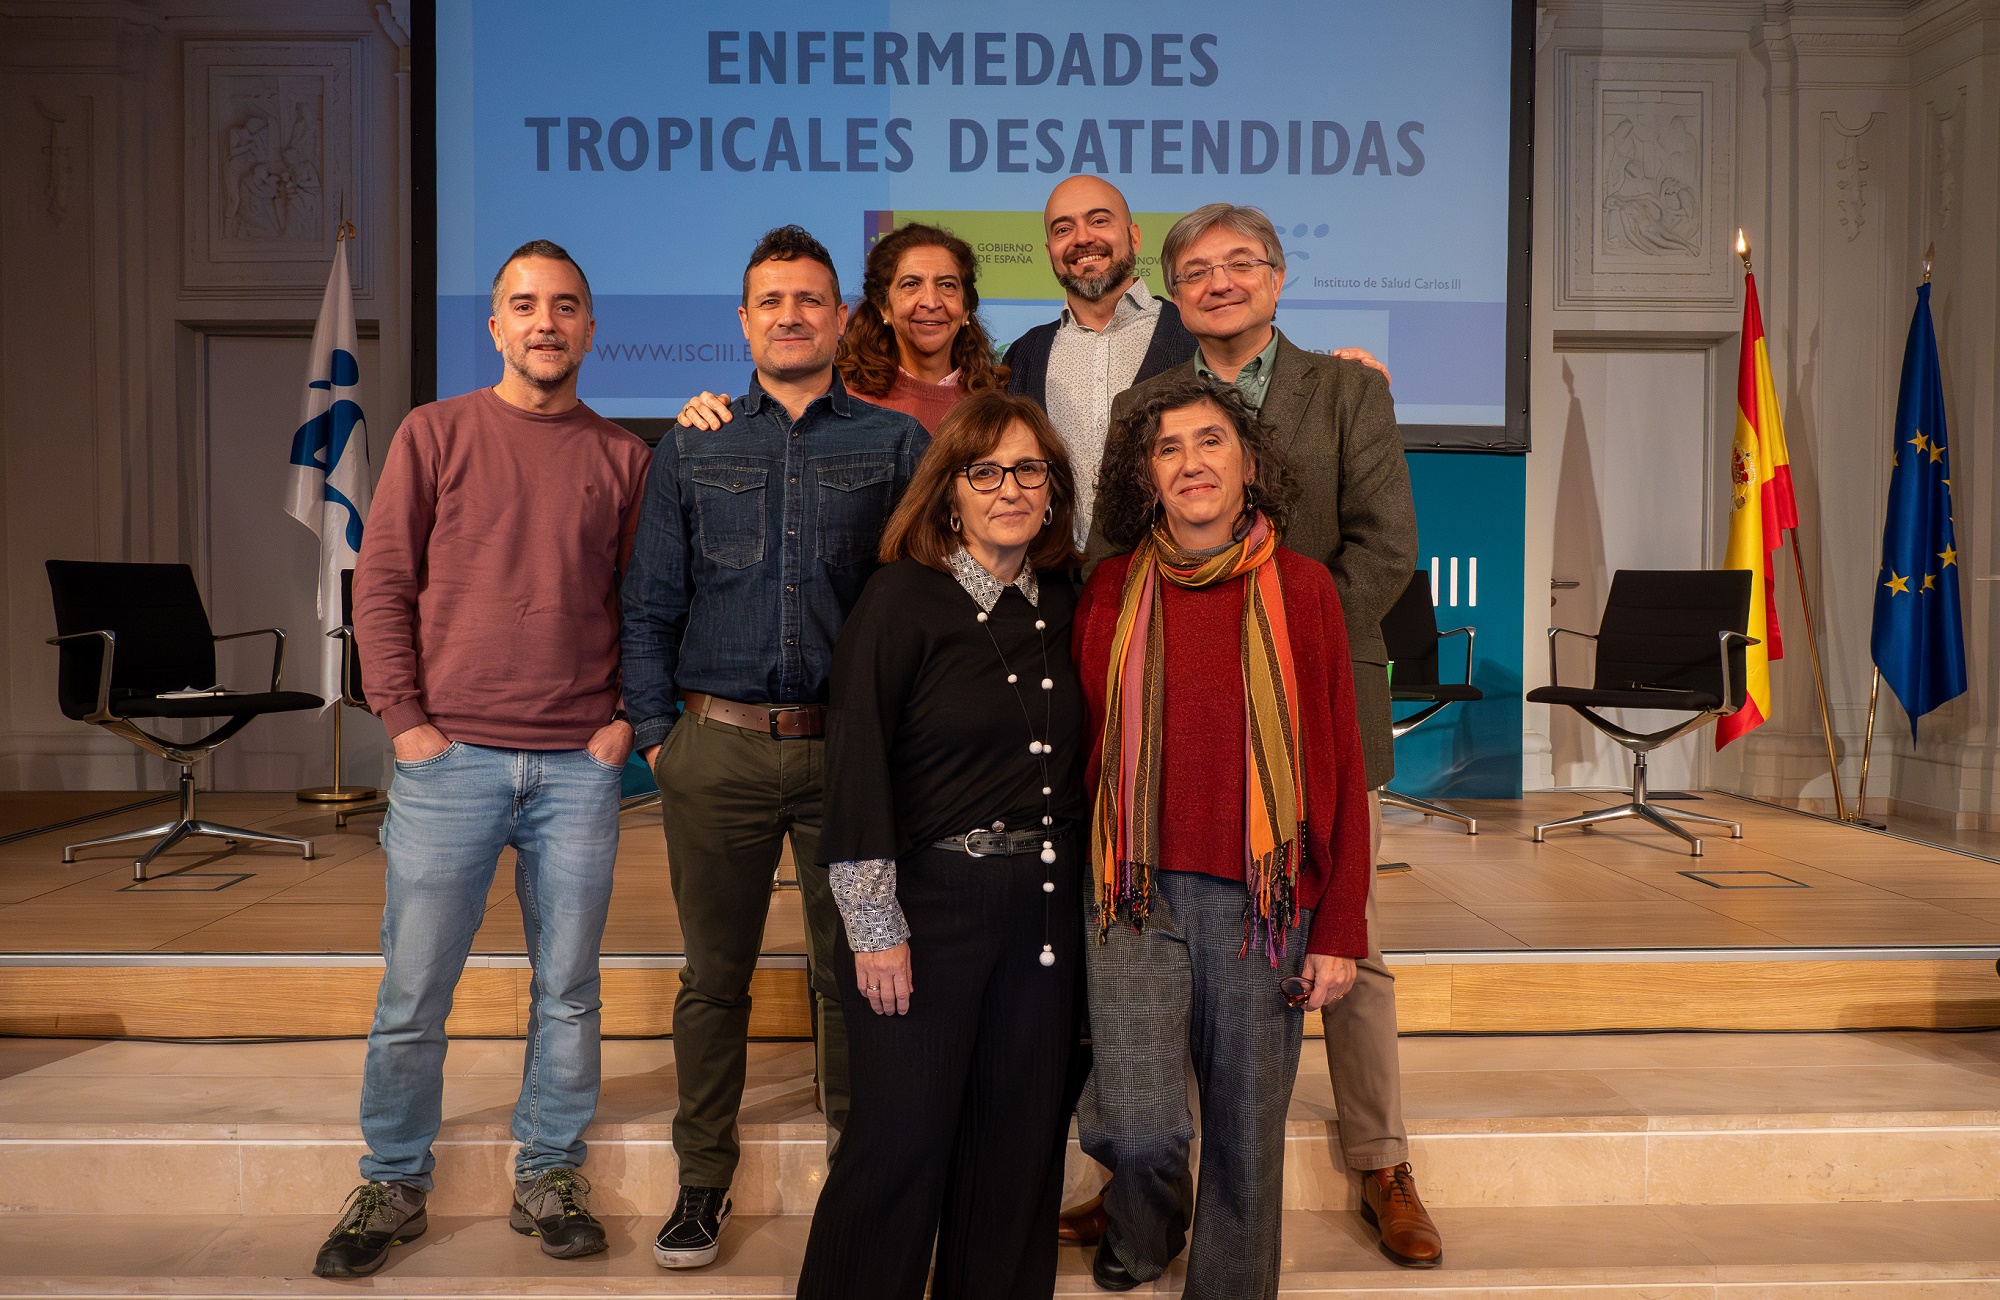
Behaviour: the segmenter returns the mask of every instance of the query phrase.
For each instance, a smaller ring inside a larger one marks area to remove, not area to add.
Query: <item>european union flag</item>
[[[1951,499],[1951,483],[1943,393],[1927,283],[1920,287],[1904,359],[1894,435],[1893,464],[1870,644],[1874,662],[1911,719],[1914,738],[1918,718],[1968,689]]]

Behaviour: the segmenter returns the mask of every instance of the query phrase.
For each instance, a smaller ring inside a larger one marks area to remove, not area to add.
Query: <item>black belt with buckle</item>
[[[1040,851],[1045,841],[1059,842],[1068,834],[1068,823],[1059,823],[1047,829],[1034,828],[1012,831],[975,830],[961,835],[935,840],[931,847],[963,853],[972,857],[1016,856]]]

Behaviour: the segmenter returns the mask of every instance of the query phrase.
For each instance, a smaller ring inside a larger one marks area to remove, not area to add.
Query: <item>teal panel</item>
[[[1418,797],[1517,798],[1521,795],[1522,745],[1522,680],[1525,460],[1520,456],[1414,453],[1408,455],[1419,522],[1419,566],[1435,571],[1435,610],[1441,631],[1468,625],[1476,629],[1472,681],[1486,693],[1482,701],[1452,706],[1398,742],[1395,790]],[[1440,677],[1459,681],[1463,638],[1453,638],[1441,648]],[[1399,716],[1420,706],[1399,706]]]

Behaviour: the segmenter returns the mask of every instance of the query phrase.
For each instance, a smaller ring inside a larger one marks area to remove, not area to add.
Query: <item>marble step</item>
[[[1402,1040],[1404,1100],[1426,1201],[1438,1207],[1643,1206],[1967,1200],[2000,1197],[2000,1034],[1871,1034],[1865,1035],[1708,1035]],[[339,1205],[356,1179],[359,1042],[236,1045],[0,1040],[0,1214],[325,1214]],[[675,1094],[670,1042],[606,1043],[604,1086],[586,1169],[605,1213],[646,1216],[672,1204],[679,1183],[670,1130]],[[744,1214],[809,1214],[824,1176],[824,1131],[815,1108],[809,1047],[753,1046],[736,1199]],[[513,1145],[507,1126],[519,1084],[520,1042],[455,1043],[449,1056],[435,1205],[441,1215],[493,1215],[506,1209]],[[1314,1049],[1304,1055],[1289,1120],[1285,1205],[1300,1212],[1352,1209],[1354,1185],[1341,1167],[1326,1056]],[[1096,1172],[1071,1146],[1072,1200],[1089,1193]]]
[[[1990,1202],[1785,1206],[1442,1209],[1436,1215],[1447,1246],[1444,1267],[1422,1272],[1398,1269],[1378,1254],[1370,1230],[1352,1213],[1293,1211],[1286,1214],[1284,1297],[1425,1297],[1441,1300],[1767,1300],[1847,1296],[1879,1300],[1968,1300],[2000,1294],[2000,1206]],[[0,1214],[0,1296],[152,1296],[279,1297],[365,1293],[380,1297],[526,1296],[539,1297],[668,1296],[791,1297],[810,1224],[806,1216],[740,1217],[725,1232],[721,1258],[709,1269],[670,1273],[655,1267],[648,1249],[656,1218],[610,1217],[611,1251],[585,1260],[552,1261],[498,1217],[435,1216],[425,1237],[393,1252],[388,1268],[363,1282],[325,1283],[308,1273],[331,1216],[79,1216]],[[1087,1251],[1062,1250],[1056,1296],[1095,1296]],[[1180,1295],[1183,1272],[1178,1264],[1159,1282],[1130,1293],[1139,1297]]]

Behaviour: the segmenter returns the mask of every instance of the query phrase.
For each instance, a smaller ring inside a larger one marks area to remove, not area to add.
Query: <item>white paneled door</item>
[[[1704,568],[1706,551],[1708,447],[1712,425],[1708,351],[1574,351],[1561,355],[1566,405],[1556,508],[1546,526],[1552,530],[1552,625],[1595,632],[1614,572],[1620,569]],[[1550,708],[1550,730],[1554,783],[1559,786],[1627,786],[1630,778],[1630,755],[1566,708]],[[1706,773],[1705,755],[1714,747],[1712,730],[1705,730],[1652,753],[1650,784],[1660,790],[1699,788]],[[1589,684],[1589,643],[1565,637],[1561,677],[1563,684]],[[1637,730],[1657,730],[1686,714],[1611,710],[1606,714]]]

